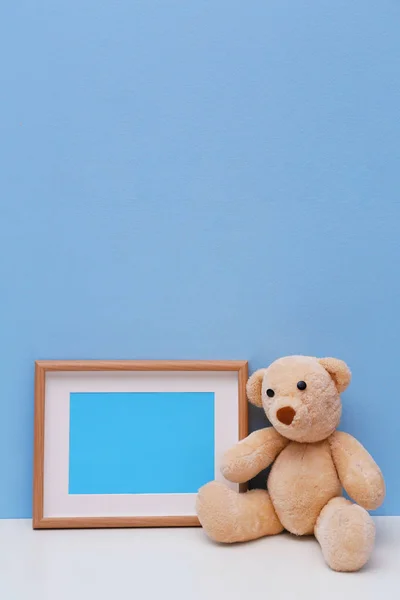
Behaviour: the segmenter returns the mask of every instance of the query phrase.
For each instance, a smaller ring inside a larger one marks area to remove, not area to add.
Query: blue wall
[[[296,353],[339,356],[349,362],[355,376],[352,386],[344,395],[343,427],[364,442],[383,468],[389,493],[380,514],[400,514],[399,356],[400,82],[400,3],[396,0],[309,0],[202,1],[16,0],[2,6],[0,48],[3,59],[0,123],[0,223],[1,338],[0,451],[0,517],[27,517],[31,515],[33,361],[42,358],[159,358],[248,359],[253,370],[281,355]],[[262,414],[251,411],[252,427],[264,425]]]

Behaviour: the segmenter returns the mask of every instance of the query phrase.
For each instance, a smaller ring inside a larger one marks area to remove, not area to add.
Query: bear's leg
[[[375,536],[375,526],[373,520],[366,510],[342,497],[337,497],[330,500],[321,511],[314,530],[316,537],[321,546],[322,552],[326,562],[334,571],[356,571],[362,568],[368,560],[373,548]]]
[[[218,542],[228,543],[241,542],[279,533],[284,530],[276,514],[268,493],[264,490],[252,490],[245,493],[239,493],[218,482],[214,481],[203,486],[199,491],[196,507],[198,516],[201,524],[209,537]]]

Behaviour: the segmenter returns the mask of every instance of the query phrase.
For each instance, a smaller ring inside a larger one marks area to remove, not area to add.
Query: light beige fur
[[[247,481],[273,463],[268,480],[268,490],[252,490],[241,495],[219,482],[212,482],[200,488],[197,501],[197,512],[201,523],[207,534],[216,541],[225,543],[240,542],[278,533],[285,529],[296,535],[315,534],[327,564],[336,571],[357,571],[368,561],[373,547],[375,533],[374,524],[366,509],[375,509],[384,501],[385,489],[382,474],[373,459],[358,441],[348,434],[336,431],[341,415],[340,393],[350,384],[351,372],[343,361],[332,358],[317,359],[312,357],[292,356],[277,360],[268,367],[255,372],[247,382],[247,394],[250,402],[264,409],[272,426],[255,432],[226,452],[221,469],[225,479],[240,483]],[[358,505],[341,497],[342,487]]]

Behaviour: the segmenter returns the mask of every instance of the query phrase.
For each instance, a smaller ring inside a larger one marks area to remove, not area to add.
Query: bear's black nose
[[[286,406],[279,409],[276,414],[278,420],[282,423],[286,425],[291,425],[292,422],[296,414],[296,412],[293,408],[289,406]]]

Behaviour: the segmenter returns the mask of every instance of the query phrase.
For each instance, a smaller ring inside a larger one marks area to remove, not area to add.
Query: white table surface
[[[220,546],[209,541],[201,529],[161,529],[32,531],[30,520],[0,520],[0,600],[70,600],[169,599],[217,599],[221,600],[255,598],[326,600],[370,600],[399,600],[400,593],[400,517],[381,517],[376,519],[377,535],[375,552],[369,564],[363,571],[353,574],[334,573],[325,565],[317,542],[312,538],[296,538],[286,534],[235,546]]]

